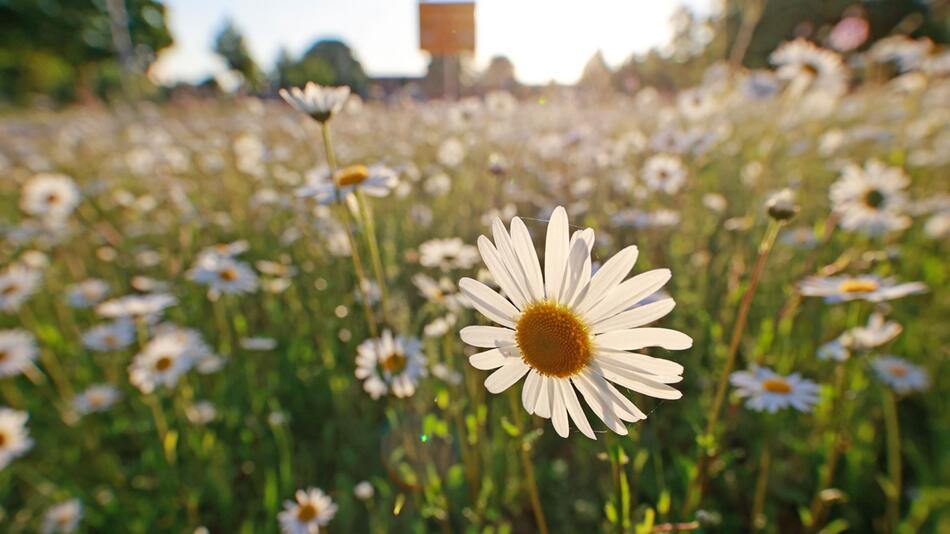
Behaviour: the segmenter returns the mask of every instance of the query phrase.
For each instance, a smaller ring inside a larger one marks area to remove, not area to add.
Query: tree
[[[227,19],[215,38],[214,50],[225,62],[230,70],[236,71],[242,76],[247,87],[253,90],[258,88],[262,77],[259,69],[248,49],[243,35],[231,19]]]
[[[514,90],[518,85],[515,74],[515,69],[514,65],[510,59],[504,56],[495,56],[491,60],[488,66],[480,75],[476,84],[479,90],[483,91],[500,90]]]
[[[338,40],[320,40],[304,53],[301,62],[310,62],[311,68],[317,68],[318,63],[312,61],[319,60],[329,66],[333,74],[332,85],[347,85],[355,92],[364,96],[368,86],[368,78],[359,62],[348,45]]]
[[[323,85],[333,84],[335,80],[335,73],[329,63],[317,57],[305,56],[295,61],[286,49],[282,49],[279,53],[275,66],[277,86],[282,87],[302,86],[310,81]]]
[[[71,100],[85,93],[105,97],[119,88],[118,52],[115,46],[115,27],[106,2],[95,0],[4,0],[0,5],[0,98],[20,102],[37,93],[49,95],[61,101]],[[132,53],[129,64],[139,77],[155,59],[158,51],[172,43],[172,38],[167,27],[165,6],[157,0],[124,0],[129,49]]]

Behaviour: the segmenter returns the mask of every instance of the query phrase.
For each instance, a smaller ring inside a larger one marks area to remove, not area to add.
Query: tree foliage
[[[214,41],[214,50],[225,62],[230,70],[238,72],[243,78],[246,85],[252,90],[257,88],[262,78],[261,73],[247,46],[243,35],[232,20],[226,20]]]

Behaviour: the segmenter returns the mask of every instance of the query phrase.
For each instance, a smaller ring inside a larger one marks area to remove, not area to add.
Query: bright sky
[[[176,44],[163,52],[152,73],[161,82],[196,81],[225,70],[223,63],[212,51],[212,41],[226,18],[231,17],[244,35],[253,56],[260,66],[270,70],[281,47],[287,47],[293,55],[301,54],[318,38],[339,38],[352,47],[368,75],[423,75],[427,65],[427,55],[418,50],[418,18],[416,0],[165,0],[169,13],[169,22]],[[619,65],[633,52],[641,52],[667,41],[670,31],[668,21],[678,2],[671,0],[478,0],[476,6],[476,68],[484,67],[493,56],[504,54],[514,62],[518,80],[529,83],[544,83],[553,80],[564,83],[576,82],[586,61],[599,49],[611,66]],[[705,13],[713,0],[684,0],[686,4]]]

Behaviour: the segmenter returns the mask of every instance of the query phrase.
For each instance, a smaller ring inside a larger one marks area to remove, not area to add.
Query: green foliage
[[[214,40],[213,50],[224,60],[230,70],[235,71],[241,75],[245,84],[253,91],[257,88],[262,78],[261,72],[250,53],[245,42],[243,35],[232,20],[227,20],[219,31]]]
[[[337,40],[322,40],[315,43],[299,59],[293,59],[285,49],[281,51],[275,67],[275,77],[279,87],[301,86],[310,81],[323,85],[348,86],[356,93],[365,95],[369,80],[361,65],[347,45]]]

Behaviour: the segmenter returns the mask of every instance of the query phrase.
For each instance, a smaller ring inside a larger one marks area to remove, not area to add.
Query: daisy
[[[786,188],[772,194],[767,198],[766,205],[766,210],[770,217],[779,221],[786,221],[792,218],[799,211],[799,207],[795,201],[795,193],[790,189]]]
[[[104,412],[111,408],[121,397],[119,390],[110,384],[96,384],[88,388],[76,396],[72,402],[74,410],[80,415],[86,415],[91,413]]]
[[[89,279],[72,286],[67,290],[67,302],[71,307],[83,309],[91,307],[102,301],[108,294],[110,290],[109,286],[104,280],[98,279]]]
[[[177,297],[164,293],[155,293],[142,295],[130,295],[103,302],[96,307],[96,312],[101,316],[108,318],[124,318],[143,319],[149,324],[157,322],[162,311],[178,303]]]
[[[696,120],[705,118],[717,110],[716,102],[710,91],[700,88],[693,88],[680,93],[677,98],[677,105],[680,111],[686,118]]]
[[[363,480],[355,485],[353,490],[354,494],[358,499],[363,500],[367,500],[371,499],[374,495],[375,491],[373,485],[368,481]]]
[[[912,364],[901,358],[889,355],[877,358],[870,363],[880,379],[893,389],[897,393],[902,395],[914,392],[926,391],[930,385],[930,379],[928,373],[921,367]]]
[[[199,263],[206,258],[212,258],[216,259],[223,258],[233,258],[245,252],[249,249],[249,243],[245,240],[239,240],[229,243],[221,243],[202,249],[199,253],[197,262]]]
[[[213,403],[209,401],[199,401],[194,404],[186,408],[185,412],[188,419],[192,424],[199,425],[206,425],[214,420],[217,416],[217,411]]]
[[[756,367],[750,370],[733,372],[730,376],[730,382],[738,389],[737,393],[741,397],[748,398],[745,406],[756,411],[767,411],[774,414],[778,409],[791,407],[803,412],[810,412],[812,408],[819,400],[819,385],[810,380],[804,379],[797,373],[793,373],[787,376],[780,375],[767,368],[761,367]]]
[[[83,514],[82,505],[78,499],[71,499],[53,506],[46,512],[41,530],[42,534],[48,534],[61,533],[65,534],[73,532],[76,530]]]
[[[303,89],[293,87],[289,91],[283,88],[279,90],[280,96],[294,108],[307,114],[316,121],[324,123],[341,110],[350,94],[349,86],[333,87],[321,86],[309,81]]]
[[[838,362],[846,361],[850,356],[850,349],[848,337],[843,335],[835,339],[820,345],[816,353],[817,357],[822,360],[830,360]]]
[[[805,39],[800,38],[793,41],[783,43],[770,56],[771,63],[777,67],[776,73],[778,77],[791,83],[791,90],[795,93],[801,93],[807,89],[835,94],[843,93],[847,87],[847,72],[840,55],[832,51],[820,48]]]
[[[469,361],[476,369],[495,370],[484,383],[491,393],[501,393],[527,375],[522,391],[522,402],[527,412],[551,419],[558,434],[566,438],[569,430],[568,414],[584,435],[596,439],[575,392],[576,387],[592,410],[613,431],[624,436],[628,432],[622,421],[637,422],[647,416],[610,383],[612,382],[649,396],[665,399],[678,399],[683,395],[668,384],[682,381],[683,367],[675,362],[626,351],[656,346],[672,350],[688,349],[693,343],[690,337],[677,331],[660,328],[638,328],[665,316],[675,305],[671,298],[643,306],[635,306],[662,287],[672,275],[668,269],[656,269],[623,281],[636,262],[638,247],[628,246],[604,264],[592,278],[590,252],[595,238],[592,228],[570,234],[566,210],[560,206],[553,211],[547,230],[543,273],[528,230],[519,217],[512,218],[510,234],[499,218],[493,224],[494,243],[483,235],[477,241],[483,260],[507,298],[474,279],[464,278],[458,284],[475,308],[500,326],[468,326],[459,333],[466,344],[487,349],[470,357]]]
[[[830,197],[834,210],[841,215],[841,227],[847,230],[858,231],[874,236],[905,229],[910,225],[911,220],[904,212],[907,202],[904,190],[909,183],[909,179],[900,168],[887,166],[876,160],[867,161],[864,168],[852,163],[845,168],[840,178],[831,186]]]
[[[23,211],[29,215],[55,222],[60,222],[71,214],[78,204],[80,199],[80,192],[74,181],[67,176],[60,174],[39,174],[26,183],[23,189],[20,206]]]
[[[423,331],[425,337],[429,338],[440,337],[448,333],[456,323],[457,319],[456,315],[452,313],[449,313],[443,317],[439,317],[424,326]]]
[[[0,376],[12,376],[20,374],[27,368],[32,366],[39,352],[34,336],[30,332],[20,329],[0,330]]]
[[[902,332],[902,326],[898,323],[894,321],[886,321],[882,314],[878,313],[874,313],[869,318],[867,326],[863,326],[855,327],[847,331],[844,335],[848,347],[859,350],[868,350],[879,347],[895,339]]]
[[[686,171],[681,162],[678,158],[662,154],[651,156],[646,162],[642,172],[643,180],[647,187],[653,190],[661,191],[670,194],[676,193],[684,184],[686,176]]]
[[[396,396],[402,398],[412,396],[419,379],[427,374],[421,343],[418,339],[400,336],[394,337],[389,330],[385,330],[380,338],[371,338],[361,343],[357,348],[355,377],[364,381],[364,389],[375,400],[391,391]]]
[[[107,352],[125,349],[135,341],[136,331],[134,323],[127,318],[120,318],[112,322],[95,326],[86,331],[83,335],[82,340],[84,346],[91,350],[101,352]]]
[[[419,248],[420,257],[418,262],[425,267],[433,268],[437,267],[443,270],[462,269],[469,269],[478,263],[479,257],[477,247],[465,244],[461,238],[446,238],[444,239],[432,239],[421,244]]]
[[[22,456],[32,448],[33,442],[26,427],[26,422],[29,416],[24,412],[0,406],[0,470],[6,467],[10,461]]]
[[[399,182],[398,175],[391,169],[382,165],[367,166],[359,164],[349,166],[337,171],[333,178],[322,176],[305,186],[298,188],[296,192],[298,197],[309,198],[314,198],[321,204],[329,204],[337,200],[337,191],[341,198],[349,198],[358,189],[366,195],[377,197],[385,197]]]
[[[277,346],[277,342],[275,339],[266,337],[246,337],[240,339],[239,343],[242,349],[253,351],[267,351],[275,349]]]
[[[277,514],[282,533],[287,534],[315,534],[319,532],[321,526],[325,526],[330,522],[337,512],[337,505],[320,489],[312,487],[306,490],[298,490],[295,495],[296,502],[289,500],[285,501],[284,510]]]
[[[222,294],[233,294],[252,293],[257,291],[259,283],[257,275],[247,263],[225,256],[206,256],[199,259],[189,271],[188,275],[191,280],[209,286],[209,293],[214,296]]]
[[[41,279],[41,272],[18,264],[13,264],[0,274],[0,309],[9,312],[15,311],[36,291]]]
[[[885,278],[875,275],[867,275],[849,276],[845,275],[828,277],[816,276],[809,277],[799,282],[799,291],[805,296],[824,297],[827,303],[836,303],[857,300],[865,300],[871,302],[882,302],[899,298],[909,295],[922,293],[927,290],[927,286],[919,282],[898,283],[892,278]]]
[[[176,385],[180,377],[190,369],[195,364],[193,340],[190,336],[172,332],[158,335],[147,343],[141,352],[137,354],[129,367],[130,382],[138,388],[144,394],[151,394],[159,385],[170,389]]]

